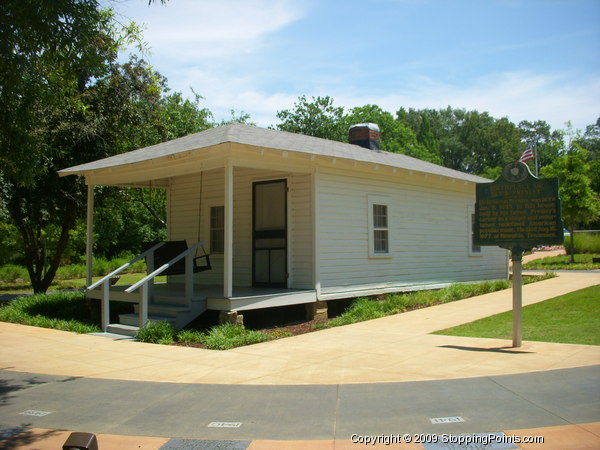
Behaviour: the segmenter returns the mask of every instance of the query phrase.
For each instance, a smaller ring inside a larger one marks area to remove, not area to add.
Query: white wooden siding
[[[319,299],[331,299],[385,292],[441,287],[452,283],[507,278],[507,253],[499,248],[483,247],[481,256],[469,256],[468,207],[474,204],[474,184],[448,183],[426,177],[397,174],[394,178],[363,174],[351,177],[347,172],[331,169],[319,169],[317,191],[313,193],[313,176],[306,173],[290,173],[234,167],[234,235],[233,276],[235,286],[250,286],[252,281],[252,182],[285,178],[288,182],[288,267],[290,288],[320,289]],[[200,173],[171,179],[169,197],[170,239],[187,239],[190,244],[198,237],[198,208],[200,204]],[[389,203],[390,258],[369,258],[368,195],[387,195]],[[223,205],[223,169],[217,169],[204,172],[202,187],[202,209],[200,239],[204,241],[209,252],[210,228],[210,207]],[[213,270],[195,275],[201,284],[223,284],[223,255],[211,254]],[[317,241],[313,245],[313,196],[317,207],[318,220]],[[317,265],[318,287],[313,275],[313,264]]]
[[[397,290],[409,290],[430,287],[437,287],[456,282],[506,278],[507,274],[506,251],[497,248],[483,247],[481,257],[469,256],[467,207],[474,202],[474,186],[458,186],[441,189],[416,183],[414,179],[404,181],[400,176],[386,181],[378,178],[360,177],[351,178],[342,173],[321,171],[317,196],[320,228],[318,241],[321,290],[320,298],[342,298],[351,295],[366,295]],[[368,195],[386,195],[389,200],[390,258],[383,259],[369,258]]]
[[[288,180],[289,193],[288,198],[288,233],[289,239],[288,248],[289,256],[288,271],[290,275],[288,286],[292,288],[303,289],[314,289],[313,273],[312,266],[313,262],[312,211],[312,178],[309,174],[292,176]]]
[[[288,197],[288,227],[289,243],[288,250],[290,254],[288,271],[290,275],[288,288],[313,288],[312,277],[312,224],[311,177],[305,174],[293,174],[234,167],[234,202],[233,279],[235,286],[250,286],[252,282],[252,182],[271,179],[287,179],[290,190]],[[223,254],[213,254],[209,248],[210,240],[210,207],[223,205],[224,199],[223,169],[216,169],[200,174],[188,175],[171,180],[169,196],[169,235],[172,240],[186,239],[190,245],[198,239],[198,209],[201,204],[202,212],[200,220],[200,240],[204,241],[207,252],[211,253],[212,270],[196,274],[196,282],[202,284],[223,284]],[[173,276],[173,282],[178,280]]]

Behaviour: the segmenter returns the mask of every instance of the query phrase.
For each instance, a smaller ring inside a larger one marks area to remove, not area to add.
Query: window
[[[387,198],[382,196],[374,196],[370,195],[368,198],[369,218],[369,257],[390,257],[389,229],[389,207],[387,203]]]
[[[468,219],[468,252],[469,256],[481,256],[481,246],[474,244],[474,234],[475,214],[473,206],[469,206],[467,215]]]
[[[210,208],[210,253],[224,253],[224,206],[216,206]]]

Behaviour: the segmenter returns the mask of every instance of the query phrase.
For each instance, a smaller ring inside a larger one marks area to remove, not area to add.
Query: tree
[[[71,162],[77,158],[84,160],[98,149],[88,143],[96,134],[98,124],[90,120],[86,104],[87,89],[92,80],[105,75],[118,47],[110,13],[99,9],[96,0],[58,0],[51,2],[40,2],[33,0],[6,0],[0,4],[0,63],[3,68],[0,74],[0,154],[2,177],[10,189],[1,199],[21,237],[26,266],[35,292],[45,292],[54,276],[69,239],[69,232],[75,225],[78,206],[76,199],[82,187],[79,180],[59,180],[55,171],[64,163]]]
[[[352,108],[346,118],[346,123],[350,124],[367,123],[374,123],[378,125],[380,129],[380,149],[395,153],[401,153],[424,160],[436,163],[440,162],[438,155],[434,152],[432,152],[418,141],[417,137],[407,124],[402,121],[397,119],[390,113],[375,105],[370,104],[359,107]]]
[[[44,153],[40,134],[32,131],[37,129],[39,105],[51,105],[62,100],[63,96],[82,88],[89,79],[102,75],[107,68],[106,60],[116,57],[116,41],[111,36],[110,13],[98,9],[96,0],[54,0],[50,2],[42,2],[35,0],[5,0],[0,3],[0,94],[0,165],[5,176],[24,184],[31,183],[33,176],[44,168]],[[32,164],[22,165],[24,152]]]
[[[198,101],[183,100],[179,94],[167,95],[166,80],[144,62],[135,58],[125,64],[115,64],[119,43],[134,40],[136,27],[117,29],[110,12],[100,10],[95,0],[59,0],[48,2],[8,0],[0,4],[0,61],[4,70],[0,72],[0,177],[3,181],[0,191],[0,209],[8,212],[10,223],[18,230],[26,266],[35,292],[45,292],[53,279],[69,242],[70,235],[85,213],[85,186],[79,177],[58,178],[57,170],[151,144],[209,127],[207,110],[198,108]],[[104,195],[98,195],[98,206],[102,206]]]
[[[467,171],[467,165],[466,161],[469,154],[469,148],[461,141],[460,132],[460,128],[464,121],[466,111],[459,109],[454,109],[449,106],[445,109],[436,110],[430,109],[426,109],[418,110],[411,108],[407,111],[402,108],[397,112],[398,119],[410,126],[414,133],[421,136],[422,143],[429,148],[437,149],[437,153],[439,156],[439,164],[456,170]],[[428,125],[423,123],[428,121]]]
[[[552,131],[550,126],[547,122],[538,120],[534,122],[526,121],[521,121],[518,126],[521,132],[523,141],[523,151],[526,147],[526,143],[530,143],[536,147],[538,159],[538,167],[540,168],[550,164],[559,156],[564,146],[564,133],[559,130]]]
[[[318,137],[347,143],[348,125],[343,107],[335,107],[333,104],[333,99],[328,96],[324,97],[312,97],[312,102],[309,102],[304,95],[299,97],[293,109],[278,111],[276,115],[282,122],[275,126],[278,130]]]
[[[562,213],[571,235],[570,255],[572,264],[574,261],[574,232],[576,225],[597,219],[600,212],[600,206],[597,195],[591,187],[591,181],[589,177],[589,165],[586,161],[587,151],[583,149],[577,144],[573,144],[566,155],[555,159],[552,163],[542,169],[542,176],[547,177],[557,177],[559,181],[559,191],[562,207]]]
[[[584,135],[578,138],[575,142],[587,151],[588,158],[587,159],[590,165],[590,169],[591,187],[596,193],[600,193],[600,118],[598,118],[594,124],[587,126]]]

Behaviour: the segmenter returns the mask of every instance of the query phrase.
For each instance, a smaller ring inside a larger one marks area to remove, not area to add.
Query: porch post
[[[93,247],[94,243],[93,226],[94,198],[94,185],[89,183],[87,191],[87,202],[86,235],[86,286],[90,286],[92,283],[92,277],[93,273],[92,269],[93,261]]]
[[[233,166],[228,163],[224,169],[224,244],[224,277],[223,281],[224,297],[229,298],[233,297]]]
[[[319,252],[320,248],[319,241],[320,227],[319,204],[320,176],[318,168],[315,168],[312,177],[313,181],[312,186],[312,197],[313,215],[312,219],[313,255],[312,261],[313,265],[313,282],[317,295],[317,299],[319,299],[321,291],[320,268],[320,261]]]

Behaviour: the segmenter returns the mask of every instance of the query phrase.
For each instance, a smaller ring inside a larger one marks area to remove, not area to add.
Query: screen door
[[[253,183],[253,285],[268,287],[287,287],[287,184],[286,180],[276,180],[272,181],[258,182]]]

